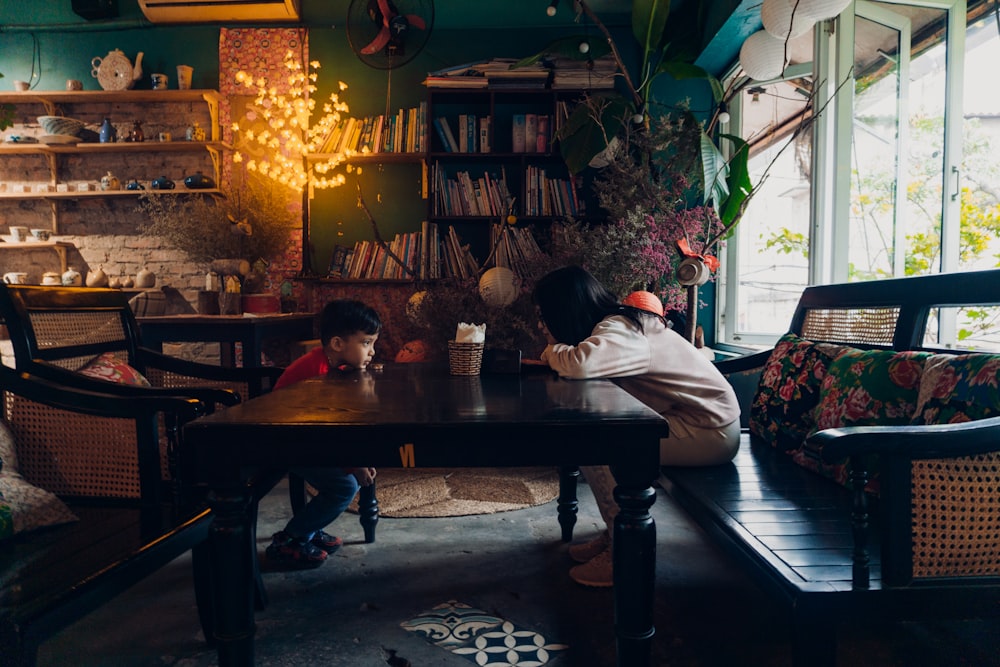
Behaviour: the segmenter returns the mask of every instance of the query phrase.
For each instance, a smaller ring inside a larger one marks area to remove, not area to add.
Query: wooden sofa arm
[[[807,439],[806,446],[821,448],[824,462],[831,463],[862,453],[868,453],[891,457],[900,457],[908,459],[951,458],[971,456],[1000,450],[1000,416],[962,423],[934,425],[862,426],[829,429],[816,433]]]
[[[94,380],[93,383],[101,383],[93,389],[71,386],[35,374],[15,370],[0,364],[0,385],[3,389],[33,401],[64,410],[98,416],[134,419],[137,414],[166,413],[176,415],[180,420],[185,422],[205,414],[207,410],[204,402],[195,398],[162,392],[127,396],[94,390],[105,386],[112,387],[121,386]]]
[[[124,398],[135,399],[147,397],[176,397],[180,395],[195,399],[205,405],[210,413],[216,404],[231,406],[241,402],[241,396],[236,392],[231,390],[211,387],[203,387],[165,388],[120,384],[87,376],[43,361],[35,361],[31,365],[32,375],[62,386]]]

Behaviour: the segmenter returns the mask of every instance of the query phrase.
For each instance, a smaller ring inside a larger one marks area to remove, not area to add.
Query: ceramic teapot
[[[109,170],[106,175],[102,176],[100,180],[100,185],[102,190],[112,190],[116,191],[121,189],[121,181]]]
[[[215,188],[215,181],[211,177],[205,176],[200,170],[196,174],[190,175],[185,178],[184,181],[185,186],[190,189],[198,189]]]
[[[103,287],[107,286],[109,282],[109,278],[103,270],[103,266],[99,266],[97,271],[88,271],[85,282],[87,287]]]
[[[166,190],[167,189],[174,189],[175,185],[174,181],[170,180],[165,176],[161,176],[155,179],[151,183],[152,189]]]
[[[73,267],[69,267],[62,275],[62,284],[65,286],[82,286],[83,280],[81,274]]]
[[[154,273],[145,268],[143,268],[137,272],[134,282],[135,287],[140,288],[151,288],[155,285],[156,277]]]
[[[102,58],[98,57],[92,58],[92,76],[97,79],[103,89],[113,91],[124,90],[132,88],[137,80],[141,78],[143,73],[141,63],[143,56],[143,52],[139,52],[134,66],[121,50],[115,48]]]

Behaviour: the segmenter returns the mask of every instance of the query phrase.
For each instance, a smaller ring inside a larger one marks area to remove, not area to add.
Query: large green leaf
[[[704,196],[706,205],[710,202],[717,212],[721,211],[721,207],[729,195],[729,189],[727,180],[729,171],[726,159],[710,137],[703,130],[700,139],[703,173]]]
[[[587,104],[580,104],[575,107],[557,135],[562,156],[571,174],[577,174],[587,167],[592,159],[606,148],[609,140],[619,134],[625,119],[630,115],[631,106],[625,98],[617,94],[612,93],[595,96],[595,100],[601,104],[601,112],[600,123],[592,115],[592,109]]]
[[[634,36],[642,49],[644,64],[648,62],[648,54],[662,49],[667,20],[670,10],[670,0],[633,0],[632,11],[632,27]]]
[[[686,61],[674,59],[665,59],[659,63],[654,76],[665,73],[669,75],[676,80],[704,79],[709,83],[715,101],[719,102],[723,99],[724,91],[721,82],[703,68]]]
[[[719,136],[733,142],[735,149],[729,161],[729,169],[728,182],[729,194],[721,208],[720,219],[727,228],[737,221],[745,202],[752,192],[752,184],[748,167],[749,145],[739,137],[727,134]]]

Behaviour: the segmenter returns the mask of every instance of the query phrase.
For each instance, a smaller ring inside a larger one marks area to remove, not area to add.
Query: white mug
[[[3,275],[3,281],[8,284],[27,284],[27,272],[8,272]]]
[[[13,224],[10,228],[10,234],[13,242],[24,242],[28,240],[30,235],[29,228],[25,226],[14,226]]]

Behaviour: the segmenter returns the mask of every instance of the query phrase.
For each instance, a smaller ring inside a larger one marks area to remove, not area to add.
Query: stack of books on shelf
[[[427,150],[426,137],[426,102],[421,102],[419,106],[407,109],[401,109],[394,115],[380,115],[361,118],[347,117],[341,119],[331,130],[320,146],[318,152],[322,154],[336,154],[350,151],[363,154],[372,153],[422,153]]]
[[[567,179],[549,178],[545,169],[534,166],[528,166],[525,172],[525,189],[526,197],[524,214],[530,216],[566,216],[577,217],[585,214],[584,202],[578,195],[575,178],[571,177]]]
[[[559,56],[550,58],[549,63],[552,69],[552,89],[614,89],[617,66],[612,56],[609,54],[600,58],[591,60],[578,60]]]
[[[426,87],[437,88],[475,88],[496,87],[541,88],[547,87],[551,76],[551,71],[544,63],[538,62],[522,67],[510,69],[519,60],[511,58],[495,58],[488,60],[464,64],[428,73],[423,83]]]
[[[471,252],[469,244],[463,245],[454,227],[449,227],[448,233],[442,241],[441,246],[441,254],[444,260],[442,268],[443,277],[470,278],[478,275],[480,266]]]
[[[492,217],[505,216],[513,209],[514,199],[507,185],[506,173],[502,166],[500,176],[485,171],[481,177],[473,178],[468,171],[457,171],[453,178],[449,178],[444,168],[440,165],[434,165],[434,189],[433,214],[443,216],[481,216]]]
[[[524,227],[516,227],[504,224],[493,224],[491,228],[491,252],[495,266],[508,268],[522,279],[530,279],[536,277],[534,267],[541,266],[537,261],[543,254],[530,230]]]

